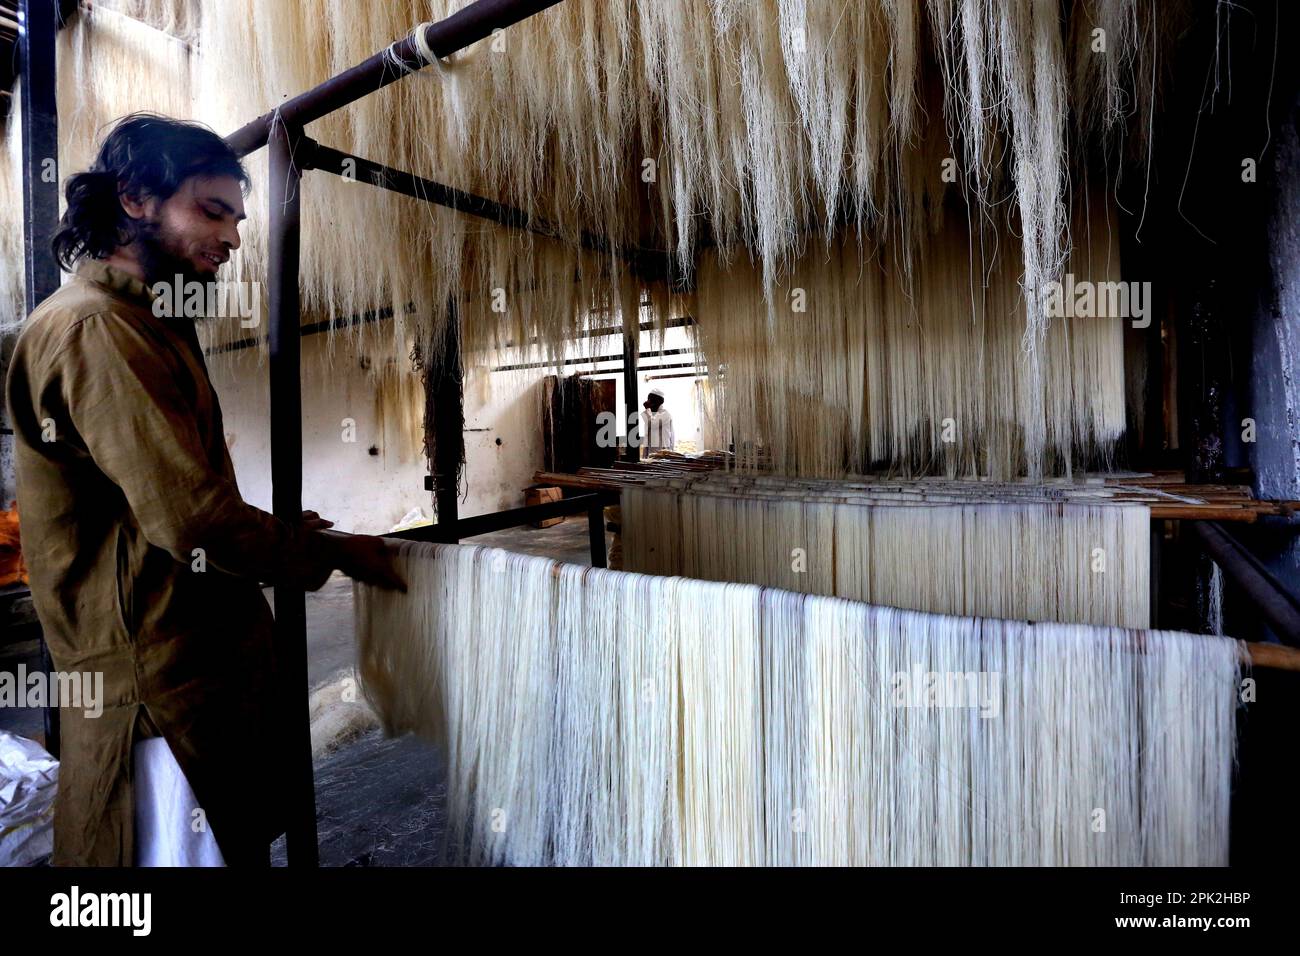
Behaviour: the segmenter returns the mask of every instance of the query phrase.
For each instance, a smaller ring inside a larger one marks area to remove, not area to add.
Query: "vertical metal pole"
[[[55,61],[55,42],[59,17],[56,0],[24,0],[20,22],[22,159],[23,163],[24,237],[26,306],[29,313],[60,286],[60,271],[49,245],[59,222],[58,136]]]
[[[590,551],[592,567],[603,568],[608,567],[605,531],[604,508],[603,501],[599,501],[588,509]]]
[[[459,316],[455,303],[452,299],[448,304],[448,326],[441,357],[429,356],[428,374],[437,378],[428,383],[426,395],[433,404],[427,416],[434,426],[433,480],[437,513],[437,526],[441,532],[439,540],[445,543],[459,542],[458,517],[458,482],[464,447],[464,422],[461,368]]]
[[[624,458],[629,461],[638,461],[640,457],[639,437],[640,409],[638,378],[638,365],[640,330],[639,314],[630,317],[623,315],[623,364],[625,406],[628,415],[627,428],[627,442],[624,449]]]
[[[55,42],[60,14],[55,0],[24,0],[20,8],[19,51],[21,62],[21,113],[24,225],[25,305],[29,314],[60,286],[60,270],[49,245],[59,222],[58,130],[57,117]],[[60,724],[58,707],[46,705],[43,716],[46,749],[56,758],[60,755]],[[41,665],[48,676],[53,674],[53,665],[42,633],[40,640]]]
[[[299,286],[300,248],[300,170],[294,165],[293,150],[298,133],[277,122],[269,137],[269,255],[268,270],[270,416],[273,512],[282,520],[296,525],[301,519],[302,460],[301,353]],[[312,867],[319,865],[307,681],[305,594],[299,587],[275,586],[276,651],[282,667],[284,689],[281,694],[291,795],[287,834],[287,851],[291,864]]]
[[[1150,524],[1149,603],[1149,629],[1156,629],[1160,627],[1161,616],[1159,603],[1160,595],[1161,560],[1163,551],[1163,541],[1166,523],[1160,519],[1153,519]]]

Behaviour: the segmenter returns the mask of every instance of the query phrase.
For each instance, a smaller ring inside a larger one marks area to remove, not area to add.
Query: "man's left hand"
[[[324,530],[333,527],[334,522],[322,518],[316,511],[306,510],[302,512],[301,526],[304,530],[313,531]]]

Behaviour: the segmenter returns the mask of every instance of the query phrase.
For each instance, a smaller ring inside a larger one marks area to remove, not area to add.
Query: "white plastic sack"
[[[25,866],[51,855],[53,847],[53,806],[57,787],[59,763],[37,742],[0,730],[0,866]]]
[[[416,527],[426,526],[432,524],[432,520],[424,516],[421,508],[416,507],[404,515],[400,521],[390,529],[390,533],[405,530]]]

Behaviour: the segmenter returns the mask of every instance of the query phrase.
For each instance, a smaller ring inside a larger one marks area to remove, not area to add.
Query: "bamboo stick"
[[[1246,642],[1244,646],[1242,658],[1244,663],[1249,663],[1250,667],[1288,671],[1300,671],[1300,649],[1286,646],[1281,644],[1257,642]]]
[[[1252,508],[1225,506],[1184,504],[1163,504],[1151,503],[1149,507],[1152,518],[1190,520],[1232,521],[1250,523],[1256,520],[1257,512]]]

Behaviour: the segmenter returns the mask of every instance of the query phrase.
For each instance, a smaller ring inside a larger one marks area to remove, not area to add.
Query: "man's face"
[[[231,176],[193,176],[184,181],[176,192],[162,203],[153,198],[134,208],[141,212],[137,237],[141,261],[148,283],[171,280],[178,272],[187,279],[210,280],[240,243],[238,225],[245,217],[242,192],[239,181]]]

